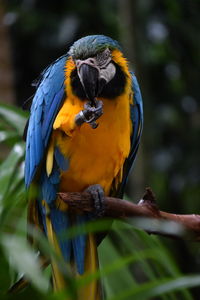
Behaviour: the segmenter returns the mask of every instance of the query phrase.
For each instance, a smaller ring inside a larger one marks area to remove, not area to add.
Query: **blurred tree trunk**
[[[121,26],[121,30],[120,35],[121,43],[123,46],[125,55],[133,66],[133,70],[135,71],[141,87],[142,67],[138,49],[139,49],[138,44],[137,46],[138,41],[137,36],[140,29],[139,27],[139,23],[137,19],[137,13],[138,1],[134,0],[135,1],[129,0],[119,0],[119,17]],[[140,149],[136,161],[133,172],[131,172],[128,185],[128,192],[133,199],[139,199],[143,192],[145,185],[144,154],[144,150],[143,145],[140,145]]]
[[[0,0],[0,102],[9,103],[14,103],[15,101],[14,85],[13,81],[14,81],[13,69],[11,59],[11,48],[8,27],[5,23],[5,10],[3,2],[3,0]]]

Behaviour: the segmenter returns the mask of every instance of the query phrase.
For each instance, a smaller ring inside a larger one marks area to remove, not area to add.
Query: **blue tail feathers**
[[[49,217],[59,245],[62,254],[65,261],[69,262],[71,259],[75,261],[77,269],[80,275],[84,273],[85,251],[87,238],[85,234],[79,234],[71,239],[67,236],[67,232],[71,226],[77,226],[79,227],[84,225],[88,218],[87,215],[75,215],[71,216],[67,211],[63,211],[58,208],[55,202],[57,198],[57,194],[60,178],[60,166],[63,161],[57,148],[55,154],[53,167],[52,172],[48,177],[45,171],[41,177],[41,189],[40,202],[38,206],[39,208],[42,221],[42,225],[47,236],[46,215],[46,209],[43,205],[42,200],[46,202],[49,208]],[[67,163],[65,163],[63,167],[67,167]]]

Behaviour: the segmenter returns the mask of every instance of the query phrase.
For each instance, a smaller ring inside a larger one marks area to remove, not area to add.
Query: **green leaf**
[[[48,282],[44,276],[43,276],[38,263],[36,254],[33,251],[30,247],[25,241],[22,237],[6,234],[4,234],[1,239],[1,242],[4,249],[4,252],[8,259],[11,263],[11,265],[18,273],[25,274],[27,278],[31,280],[31,281],[39,290],[44,292],[47,291],[48,287]]]
[[[5,293],[8,288],[10,284],[10,279],[11,275],[10,273],[8,260],[6,258],[0,247],[0,300],[1,298],[2,300],[1,296],[2,296],[1,294],[5,294]]]
[[[200,275],[191,275],[189,276],[183,276],[179,278],[173,279],[162,279],[151,282],[144,283],[123,292],[114,297],[113,297],[108,300],[122,300],[124,299],[129,300],[127,299],[142,300],[151,299],[151,297],[159,296],[167,293],[171,293],[173,291],[177,291],[186,288],[196,287],[200,285]]]
[[[0,104],[0,117],[3,118],[4,122],[6,121],[11,127],[17,130],[18,134],[23,135],[24,128],[27,120],[27,114],[22,111],[14,106],[4,105],[6,104]]]
[[[8,156],[5,161],[1,164],[0,169],[0,208],[1,210],[2,202],[2,201],[4,197],[12,182],[11,181],[15,171],[18,163],[22,158],[24,154],[24,144],[16,144],[13,148]],[[20,170],[17,171],[20,172]]]
[[[1,130],[0,133],[0,143],[5,142],[5,141],[13,139],[18,137],[17,133],[13,131],[7,130]]]

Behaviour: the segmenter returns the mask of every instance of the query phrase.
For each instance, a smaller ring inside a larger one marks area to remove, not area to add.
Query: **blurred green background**
[[[134,202],[140,199],[146,186],[151,186],[156,195],[160,209],[171,212],[188,214],[193,213],[198,214],[200,209],[200,138],[199,86],[198,77],[200,66],[200,41],[199,37],[200,25],[200,0],[163,0],[159,1],[147,0],[61,0],[57,1],[21,0],[1,0],[0,5],[0,103],[13,104],[19,107],[34,93],[34,88],[31,83],[47,65],[66,52],[71,44],[80,37],[91,34],[104,34],[116,39],[122,44],[124,52],[137,76],[143,94],[145,119],[143,136],[138,158],[128,183],[127,194]],[[20,209],[25,203],[23,199],[23,174],[21,170],[16,177],[16,170],[23,167],[22,163],[24,147],[21,136],[26,115],[20,110],[11,111],[7,106],[2,106],[0,110],[1,120],[0,124],[1,158],[1,200],[4,199],[0,206],[3,222],[2,232],[9,232],[14,230],[6,227],[12,218],[12,210],[9,218],[9,210],[14,200],[10,198],[14,191],[18,191],[19,197],[16,203],[16,209],[14,214],[18,223],[24,219]],[[133,234],[138,236],[134,239],[135,249],[143,249],[142,243],[145,243],[145,248],[151,248],[152,243],[159,243],[154,247],[163,247],[170,253],[179,273],[185,275],[199,272],[200,266],[200,251],[198,245],[190,242],[169,240],[161,238],[150,237],[136,230]],[[200,290],[196,288],[189,294],[175,294],[161,299],[198,299]],[[144,274],[148,270],[134,267],[129,270],[136,280],[142,281],[146,278]],[[107,239],[104,243],[110,250],[114,254],[117,248]],[[5,175],[5,170],[9,164],[14,166],[10,173]],[[10,152],[11,147],[17,142],[18,147]],[[154,270],[156,278],[160,278],[159,272]],[[141,297],[137,299],[150,299],[150,296]],[[117,257],[127,252],[123,249]],[[163,275],[173,277],[172,272]],[[117,285],[117,279],[113,279],[113,285]],[[133,299],[131,295],[122,299]],[[115,297],[116,289],[110,295]],[[7,259],[1,263],[8,264]],[[149,268],[154,268],[150,262]],[[4,160],[9,153],[8,160]],[[109,294],[109,286],[106,293]],[[6,210],[6,215],[2,214]]]

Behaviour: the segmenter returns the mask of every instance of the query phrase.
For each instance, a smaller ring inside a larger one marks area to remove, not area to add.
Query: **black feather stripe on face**
[[[98,96],[98,97],[103,98],[112,99],[119,96],[123,94],[126,84],[126,76],[119,65],[114,62],[113,63],[116,68],[116,72],[115,76],[111,79],[111,81],[106,84],[103,88],[101,92]],[[86,96],[77,72],[77,69],[74,69],[71,74],[71,84],[73,93],[81,100],[86,100]]]

